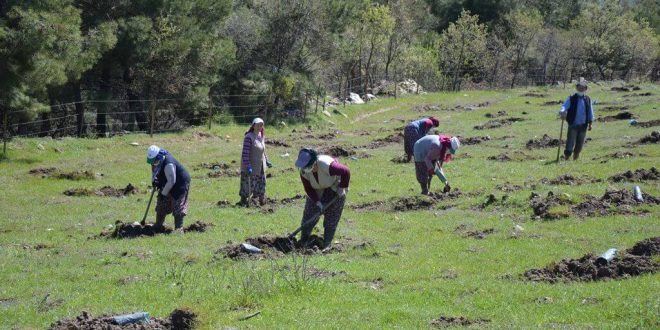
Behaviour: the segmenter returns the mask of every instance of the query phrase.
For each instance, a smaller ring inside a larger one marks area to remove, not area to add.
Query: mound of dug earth
[[[28,173],[32,175],[46,177],[58,170],[54,167],[50,167],[48,168],[39,168],[31,169]]]
[[[555,195],[551,190],[545,198],[536,193],[532,193],[530,197],[530,204],[533,210],[534,216],[535,219],[554,220],[568,217],[570,214],[567,205],[573,204],[568,195]]]
[[[139,192],[136,187],[129,183],[125,188],[114,188],[109,186],[105,186],[97,190],[91,190],[83,188],[75,188],[69,189],[63,192],[64,195],[71,196],[90,196],[113,197],[122,197],[137,193]]]
[[[494,118],[503,117],[507,115],[507,112],[502,110],[495,113],[486,113],[485,116],[487,118]]]
[[[458,198],[464,195],[460,190],[452,190],[451,192],[445,193],[431,193],[428,195],[416,195],[408,197],[394,197],[386,201],[376,201],[354,206],[352,207],[358,211],[397,211],[402,212],[406,211],[425,210],[435,208],[439,202]]]
[[[375,149],[387,146],[391,144],[400,143],[404,142],[403,141],[403,133],[399,132],[400,133],[392,134],[384,138],[379,138],[374,140],[370,143],[367,145],[363,146],[364,148],[369,149]]]
[[[322,154],[326,154],[335,157],[347,157],[355,155],[356,153],[354,150],[346,149],[340,146],[330,146],[332,147],[327,147],[319,149],[319,153]]]
[[[309,240],[304,243],[295,238],[267,236],[261,236],[253,238],[248,238],[245,242],[261,250],[261,252],[250,251],[241,244],[232,244],[222,248],[217,252],[224,254],[226,258],[235,259],[244,259],[248,258],[255,259],[274,258],[283,256],[285,254],[296,253],[312,255],[321,253],[324,244],[322,238],[315,235],[311,235]]]
[[[28,174],[39,176],[43,178],[50,177],[58,179],[63,179],[76,181],[81,180],[90,180],[95,179],[95,174],[87,170],[83,171],[62,172],[53,167],[48,168],[38,168],[30,170]]]
[[[242,204],[241,205],[240,201],[232,205],[229,201],[225,200],[221,200],[216,203],[217,206],[221,208],[228,207],[243,207],[250,208],[259,209],[263,212],[268,213],[272,213],[275,211],[274,207],[283,206],[288,205],[298,200],[304,199],[305,196],[298,194],[292,197],[283,198],[279,200],[268,197],[266,197],[265,204],[260,206],[258,199],[254,198],[248,199],[248,205]]]
[[[406,156],[400,155],[402,156],[397,156],[391,159],[391,162],[399,164],[407,163],[409,162]]]
[[[596,121],[603,122],[608,122],[620,120],[626,120],[635,118],[635,117],[631,112],[627,111],[623,111],[615,115],[610,116],[600,117]]]
[[[636,200],[634,194],[628,190],[608,189],[601,198],[597,198],[590,196],[585,196],[585,201],[573,207],[572,211],[576,214],[583,217],[590,216],[601,216],[613,214],[627,214],[633,212],[633,207],[643,205],[643,204],[654,205],[660,204],[660,199],[654,197],[642,192],[643,202]]]
[[[660,268],[660,264],[654,261],[652,257],[658,254],[660,237],[654,237],[637,243],[634,247],[622,255],[616,256],[610,263],[597,262],[598,257],[592,254],[588,254],[578,259],[565,259],[557,263],[553,263],[542,269],[533,269],[528,271],[523,274],[523,278],[532,281],[541,281],[553,283],[559,282],[582,281],[594,281],[610,279],[620,279],[655,272]]]
[[[526,144],[526,148],[529,149],[556,147],[558,146],[563,142],[558,139],[554,138],[551,137],[546,134],[544,134],[542,138],[539,139],[535,137],[535,138],[529,140]]]
[[[464,327],[480,325],[484,325],[490,322],[490,320],[482,319],[476,319],[472,320],[461,316],[456,317],[440,316],[439,318],[433,319],[430,323],[431,326],[436,327],[446,328],[451,327],[456,327],[460,326]]]
[[[642,137],[641,139],[634,143],[638,145],[643,144],[657,144],[660,139],[660,131],[653,131],[650,135]]]
[[[107,315],[94,317],[89,313],[84,311],[78,316],[74,318],[68,318],[60,320],[50,325],[49,330],[71,330],[78,329],[82,330],[91,329],[116,330],[175,330],[183,330],[194,329],[199,323],[196,313],[188,309],[177,309],[172,312],[168,318],[150,318],[149,323],[145,324],[141,323],[129,324],[122,326],[116,323],[112,317]]]
[[[153,236],[161,234],[170,234],[174,231],[171,227],[163,226],[159,228],[155,227],[151,224],[141,225],[138,223],[124,223],[118,220],[115,225],[114,230],[102,232],[99,236],[101,238],[117,238],[115,239],[133,238],[147,236]],[[184,228],[184,233],[191,232],[205,232],[208,228],[213,226],[213,224],[200,221],[197,221]]]
[[[287,143],[283,141],[272,139],[267,139],[265,143],[268,145],[276,147],[289,147],[291,146]]]
[[[654,180],[660,180],[660,172],[654,167],[647,170],[645,169],[638,169],[633,172],[629,170],[627,171],[610,177],[609,180],[615,182],[629,181],[630,182],[638,182]]]
[[[474,126],[474,129],[479,130],[488,129],[492,129],[510,125],[515,122],[522,121],[525,119],[516,117],[510,117],[512,118],[508,118],[493,120],[489,120],[489,121],[485,123],[480,125]]]

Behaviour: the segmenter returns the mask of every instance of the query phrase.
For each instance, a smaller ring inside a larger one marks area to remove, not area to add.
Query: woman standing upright
[[[244,137],[241,161],[241,166],[240,189],[239,194],[241,198],[240,204],[248,207],[250,198],[257,197],[262,206],[265,202],[265,194],[266,182],[265,167],[273,167],[268,159],[265,150],[265,144],[264,121],[260,118],[255,118]]]

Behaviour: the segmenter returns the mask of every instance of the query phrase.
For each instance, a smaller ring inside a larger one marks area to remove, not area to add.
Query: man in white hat
[[[172,212],[175,222],[175,230],[183,233],[183,223],[188,211],[188,197],[191,178],[188,172],[183,165],[178,162],[168,151],[152,144],[147,151],[147,163],[152,166],[152,181],[154,188],[159,190],[156,207],[156,220],[155,227],[162,227],[164,223],[166,215]]]
[[[564,154],[564,159],[569,160],[572,153],[574,161],[578,159],[583,147],[587,130],[591,131],[594,117],[593,105],[591,99],[585,94],[588,88],[586,80],[581,77],[576,86],[576,93],[568,97],[564,103],[559,113],[562,120],[566,120],[568,124],[566,143]]]
[[[418,182],[421,188],[421,193],[425,195],[429,194],[431,181],[434,174],[445,184],[444,191],[449,192],[451,188],[442,168],[443,164],[450,161],[460,146],[460,140],[456,137],[451,137],[443,135],[428,135],[418,140],[414,145],[414,152],[416,176]]]
[[[320,216],[313,219],[311,218],[320,211],[324,217],[324,249],[326,250],[330,248],[343,211],[350,180],[350,169],[329,155],[318,155],[314,149],[302,149],[299,153],[295,165],[299,170],[302,183],[307,196],[303,213],[301,236],[303,244],[309,240],[312,230],[319,220]]]

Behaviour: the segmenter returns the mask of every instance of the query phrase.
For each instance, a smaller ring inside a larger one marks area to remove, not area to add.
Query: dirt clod
[[[356,154],[357,153],[353,150],[346,149],[340,146],[330,146],[332,147],[327,147],[319,149],[319,153],[329,155],[335,157],[348,157]]]
[[[400,133],[392,134],[384,138],[379,138],[374,140],[370,143],[364,146],[363,147],[367,149],[375,149],[387,146],[391,144],[400,143],[404,142],[403,141],[403,133],[399,132]]]
[[[548,95],[539,92],[529,91],[531,92],[527,92],[523,94],[522,95],[522,96],[527,97],[535,97],[542,98],[547,96]]]
[[[654,120],[643,122],[637,122],[637,124],[635,126],[642,128],[648,128],[658,126],[660,126],[660,119],[656,120]]]
[[[484,325],[490,322],[490,320],[484,319],[474,319],[472,320],[462,316],[455,317],[441,316],[440,317],[431,321],[430,325],[434,327],[440,327],[444,328],[451,327],[462,326],[464,327],[478,325]]]
[[[197,314],[189,309],[185,308],[183,309],[175,309],[170,315],[170,321],[172,329],[178,329],[185,330],[192,329],[196,328],[199,323],[197,319]]]
[[[542,138],[539,139],[535,137],[534,138],[529,140],[526,144],[526,148],[529,149],[556,147],[558,146],[563,142],[558,139],[554,138],[551,137],[546,134],[544,134]]]
[[[502,110],[495,113],[486,113],[485,116],[487,118],[495,118],[502,117],[507,115],[507,112],[503,110]]]
[[[151,224],[147,224],[143,226],[138,223],[124,223],[120,221],[117,221],[112,231],[104,231],[97,237],[102,238],[113,238],[117,239],[132,238],[147,236],[153,236],[161,234],[170,234],[174,231],[171,227],[163,226],[159,228],[154,226]],[[200,221],[197,221],[184,228],[184,233],[193,232],[205,232],[208,228],[213,226],[213,224]]]
[[[623,111],[615,115],[610,116],[600,117],[596,120],[602,122],[609,122],[619,120],[626,120],[635,118],[635,117],[632,113],[627,111]]]
[[[660,237],[654,237],[645,239],[636,243],[633,247],[628,250],[627,249],[627,253],[638,256],[653,256],[660,255]]]
[[[490,156],[486,159],[491,160],[503,162],[510,161],[517,161],[534,160],[535,158],[520,151],[515,151],[511,153],[504,153],[497,155]]]
[[[464,196],[462,192],[456,189],[449,192],[430,193],[429,195],[418,195],[407,197],[394,197],[386,201],[375,201],[353,206],[354,209],[358,211],[397,211],[401,212],[419,210],[425,210],[435,208],[438,203],[442,201],[455,199]]]
[[[406,156],[404,155],[400,155],[402,156],[397,156],[391,159],[391,162],[398,164],[408,163],[409,162]]]
[[[483,230],[479,231],[480,230],[473,231],[467,231],[465,237],[471,237],[477,239],[484,239],[486,236],[491,234],[495,232],[495,230],[494,228],[491,228]]]
[[[547,101],[542,104],[544,106],[551,106],[560,105],[565,101],[559,100],[555,101]]]
[[[58,170],[54,167],[49,167],[47,168],[39,168],[31,169],[28,173],[32,175],[46,177]]]
[[[136,187],[129,183],[125,188],[114,188],[109,186],[105,186],[97,190],[92,190],[84,188],[75,188],[69,189],[63,192],[64,195],[69,196],[90,196],[113,197],[122,197],[137,193],[139,192]]]
[[[511,117],[509,118],[500,119],[494,120],[489,120],[489,121],[485,123],[480,125],[474,126],[474,129],[479,130],[490,129],[499,128],[501,127],[510,125],[515,122],[524,121],[524,119],[522,118],[515,117]]]
[[[627,171],[610,177],[609,180],[615,182],[629,181],[630,182],[638,182],[656,180],[660,180],[660,172],[654,167],[652,167],[648,170],[644,169],[638,169],[633,172],[629,170]]]

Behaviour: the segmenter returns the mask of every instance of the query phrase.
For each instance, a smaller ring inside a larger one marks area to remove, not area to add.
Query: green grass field
[[[527,150],[524,144],[530,139],[548,134],[555,139],[559,134],[558,105],[544,106],[543,102],[564,100],[572,91],[572,87],[426,94],[389,99],[339,109],[347,115],[320,116],[312,118],[313,135],[339,131],[336,138],[321,145],[359,146],[394,133],[406,122],[429,114],[441,118],[440,133],[468,137],[489,135],[492,139],[478,145],[464,145],[445,169],[453,188],[469,194],[462,198],[441,202],[436,209],[406,212],[360,212],[351,207],[364,203],[419,194],[413,164],[399,164],[389,161],[403,152],[402,144],[356,151],[358,159],[341,158],[352,170],[350,193],[335,239],[346,247],[341,252],[310,257],[292,256],[274,260],[231,260],[216,252],[229,243],[264,234],[283,235],[299,226],[303,200],[269,214],[249,209],[215,206],[218,200],[238,201],[239,178],[207,178],[207,169],[194,169],[201,163],[239,161],[244,125],[214,126],[210,133],[204,127],[173,134],[119,136],[107,139],[15,139],[9,143],[9,159],[0,162],[0,305],[0,328],[41,329],[61,318],[78,316],[83,309],[97,315],[144,310],[157,317],[166,317],[174,308],[189,307],[198,313],[202,329],[243,328],[429,328],[431,320],[445,315],[490,320],[484,328],[656,328],[660,326],[660,277],[657,273],[622,280],[550,284],[527,282],[519,276],[530,268],[540,268],[564,258],[577,258],[587,253],[600,253],[611,247],[625,249],[642,239],[660,235],[660,206],[639,206],[647,214],[581,218],[575,216],[553,221],[533,220],[528,198],[533,190],[544,196],[549,192],[566,193],[579,202],[589,195],[600,197],[608,187],[631,190],[638,183],[644,192],[660,198],[659,181],[612,183],[606,178],[621,172],[660,165],[660,149],[654,144],[626,146],[657,129],[633,127],[625,120],[595,123],[579,162],[554,163],[557,148]],[[145,149],[152,143],[165,148],[187,166],[193,177],[187,223],[198,220],[216,224],[209,232],[121,240],[91,239],[115,221],[140,221],[146,205],[151,170],[145,162]],[[298,175],[291,170],[300,146],[320,146],[318,140],[304,138],[303,125],[277,128],[267,122],[267,138],[288,142],[291,148],[269,146],[266,150],[274,164],[267,188],[268,196],[278,199],[304,193]],[[659,119],[660,85],[640,85],[650,96],[623,96],[632,93],[612,92],[609,86],[592,85],[589,93],[595,101],[596,118],[617,113],[599,111],[608,106],[626,106],[641,121]],[[124,187],[130,182],[143,192],[125,198],[64,196],[63,191],[70,188]],[[29,175],[30,168],[55,167],[63,171],[85,170],[104,174],[93,180],[72,181]],[[487,121],[485,114],[503,111],[526,120],[497,129],[476,130],[472,127]],[[541,184],[541,178],[554,178],[562,174],[587,175],[604,181],[573,186]],[[494,228],[495,232],[484,239],[466,238],[454,229],[461,224],[472,230]],[[499,163],[487,157],[520,150],[534,159]],[[479,209],[490,193],[499,198],[509,194],[507,202]],[[598,158],[619,151],[631,151],[635,156],[623,159]],[[338,273],[323,279],[309,275],[309,268]],[[520,238],[508,237],[515,223],[525,228]],[[523,189],[504,193],[495,186],[510,183]],[[260,314],[247,320],[239,319],[259,310]],[[531,90],[545,97],[522,96]],[[423,110],[425,105],[437,105],[439,110]],[[487,106],[464,110],[487,101]],[[432,190],[441,189],[436,178]]]

